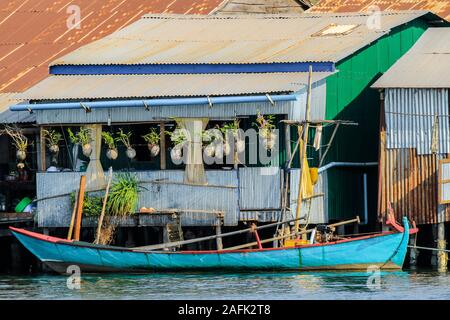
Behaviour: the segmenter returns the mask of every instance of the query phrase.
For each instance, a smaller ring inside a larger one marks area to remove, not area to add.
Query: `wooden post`
[[[165,130],[165,126],[164,122],[160,122],[160,168],[161,170],[165,170],[166,168],[166,147]]]
[[[75,194],[75,200],[73,209],[72,213],[71,220],[68,233],[67,240],[71,240],[72,239],[73,231],[77,209],[77,205],[79,194],[79,190],[77,190]]]
[[[40,170],[43,172],[47,171],[46,170],[46,145],[44,133],[43,134],[44,129],[41,125],[39,134],[40,136],[40,147],[39,151],[40,155],[39,160],[40,158]]]
[[[78,198],[77,205],[77,211],[75,223],[74,234],[74,240],[79,241],[80,239],[80,235],[82,220],[82,215],[84,199],[86,183],[86,176],[82,175],[80,181],[80,185]]]
[[[218,217],[217,221],[216,230],[216,235],[220,235],[222,234],[221,227],[222,221],[221,217]],[[216,239],[217,250],[223,250],[223,244],[221,236]]]
[[[300,166],[301,170],[299,179],[298,196],[297,200],[296,217],[295,228],[296,233],[299,229],[300,220],[299,220],[301,212],[303,191],[303,181],[302,181],[304,166],[304,159],[306,159],[306,155],[308,139],[308,134],[310,115],[311,98],[312,84],[312,65],[310,65],[309,68],[308,86],[307,99],[305,114],[305,122],[303,132],[303,138],[300,136],[301,132],[300,127],[298,127],[299,139],[303,139],[302,149],[299,150],[300,158]]]
[[[445,230],[445,225],[443,222],[439,222],[437,226],[437,249],[441,249],[443,250],[437,252],[437,268],[439,272],[447,272],[448,253],[444,251],[441,251],[446,249]]]
[[[96,238],[94,243],[97,244],[98,244],[100,240],[101,230],[103,222],[106,209],[107,200],[108,200],[109,191],[112,179],[112,167],[110,167],[109,170],[108,182],[107,183],[105,195],[103,202],[101,214],[99,219],[97,229]]]
[[[410,239],[409,243],[410,249],[410,268],[414,270],[417,266],[417,263],[419,252],[420,251],[413,247],[417,246],[416,245],[417,234],[412,234],[414,235],[410,235]]]

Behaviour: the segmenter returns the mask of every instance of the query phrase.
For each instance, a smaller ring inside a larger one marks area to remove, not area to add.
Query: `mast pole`
[[[300,172],[298,192],[296,212],[295,233],[299,232],[300,217],[302,204],[303,186],[303,177],[304,163],[306,156],[308,137],[310,114],[311,101],[312,81],[312,65],[310,65],[309,68],[308,86],[306,107],[305,114],[305,121],[303,131],[303,139],[301,136],[302,131],[300,127],[298,127],[299,139],[304,140],[299,151],[300,157],[300,166],[301,170]]]

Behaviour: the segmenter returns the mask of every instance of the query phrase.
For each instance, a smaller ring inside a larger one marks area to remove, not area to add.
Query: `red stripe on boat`
[[[68,240],[60,238],[50,236],[37,233],[30,231],[24,229],[16,228],[10,226],[9,229],[15,232],[23,234],[31,237],[49,242],[55,243],[60,242],[64,242],[71,243],[74,241],[72,240]]]

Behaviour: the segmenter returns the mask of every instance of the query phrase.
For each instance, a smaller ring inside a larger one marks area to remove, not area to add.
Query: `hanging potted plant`
[[[23,162],[26,158],[27,154],[26,152],[29,144],[27,138],[23,133],[21,128],[9,126],[5,126],[4,130],[0,130],[0,135],[5,134],[9,136],[13,141],[13,143],[16,148],[16,156],[19,161],[18,167],[24,167],[23,163],[20,162]]]
[[[58,143],[62,140],[62,134],[54,130],[45,130],[45,128],[42,132],[47,142],[48,146],[50,152],[55,155],[56,154],[60,151]]]
[[[92,143],[91,133],[90,129],[84,128],[85,127],[80,127],[80,129],[75,135],[70,128],[67,129],[69,136],[70,139],[73,144],[77,144],[82,146],[82,151],[84,153],[82,154],[89,158],[92,152],[92,148],[91,141]]]
[[[126,154],[129,159],[132,159],[136,157],[136,151],[132,146],[130,140],[132,134],[131,132],[125,133],[124,133],[122,129],[119,129],[119,132],[117,132],[117,141],[119,141],[123,143],[127,149],[126,150]]]
[[[277,136],[276,135],[274,131],[276,127],[274,123],[275,119],[275,115],[271,115],[265,116],[258,112],[256,122],[257,120],[257,125],[259,128],[259,132],[260,136],[262,139],[264,148],[267,150],[271,150],[274,148],[276,141]]]
[[[171,150],[170,152],[171,158],[174,163],[179,162],[182,158],[182,151],[183,147],[187,141],[187,135],[186,130],[181,128],[178,125],[173,132],[167,132],[168,136],[169,134],[170,139],[174,146]]]
[[[103,131],[105,132],[102,132],[102,137],[105,143],[108,147],[108,149],[106,155],[108,159],[112,160],[116,160],[118,156],[118,151],[116,145],[116,138],[113,137],[112,133]]]
[[[152,157],[156,157],[160,152],[160,144],[159,146],[160,140],[160,134],[156,128],[151,128],[149,133],[141,137],[147,142],[147,144],[148,148]]]
[[[208,157],[214,158],[217,154],[218,157],[221,151],[222,150],[218,150],[218,142],[222,141],[222,138],[220,133],[220,131],[218,135],[215,129],[209,129],[211,130],[206,130],[202,132],[202,140],[204,144],[204,154]]]
[[[220,130],[222,131],[226,138],[223,145],[223,153],[228,156],[231,150],[231,149],[230,145],[228,141],[228,135],[231,131],[232,138],[233,137],[235,142],[236,150],[239,154],[245,150],[245,141],[240,137],[239,132],[239,126],[240,120],[236,119],[233,122],[225,124]]]

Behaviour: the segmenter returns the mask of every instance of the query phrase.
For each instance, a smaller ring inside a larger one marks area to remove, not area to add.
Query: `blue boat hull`
[[[403,233],[393,232],[324,244],[311,245],[292,248],[282,248],[228,251],[190,251],[170,252],[164,251],[144,252],[128,248],[120,248],[109,246],[101,246],[44,236],[24,230],[12,228],[12,232],[23,245],[43,262],[58,272],[65,273],[68,265],[78,265],[83,272],[152,272],[164,270],[203,270],[216,269],[239,270],[255,270],[259,269],[272,270],[364,270],[369,266],[377,266],[383,269],[401,269],[405,258],[410,234],[407,222]]]

